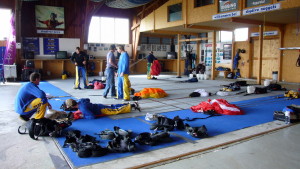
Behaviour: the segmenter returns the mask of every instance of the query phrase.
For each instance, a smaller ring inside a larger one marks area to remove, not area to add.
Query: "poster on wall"
[[[43,39],[44,49],[44,54],[47,55],[55,55],[56,53],[59,49],[59,39],[57,38],[45,38]]]
[[[44,6],[40,5],[36,5],[35,7],[36,23],[36,27],[39,28],[44,28],[53,30],[54,29],[65,29],[64,18],[64,8],[62,7]]]
[[[232,44],[224,44],[223,47],[223,59],[226,60],[231,60],[232,54]]]
[[[219,12],[224,12],[236,10],[238,9],[238,0],[219,0]]]
[[[39,38],[37,37],[24,37],[23,40],[23,52],[34,52],[35,55],[39,55],[40,53]]]
[[[251,7],[261,5],[267,4],[271,3],[271,0],[247,0],[246,8],[247,7]]]

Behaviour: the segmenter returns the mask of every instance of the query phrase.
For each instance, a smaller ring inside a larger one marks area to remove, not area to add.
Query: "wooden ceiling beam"
[[[208,38],[193,38],[191,39],[181,39],[180,42],[190,42],[195,41],[208,40]]]
[[[197,36],[199,34],[197,33],[188,32],[176,31],[171,31],[157,30],[152,30],[152,33],[167,34],[172,34],[177,35],[175,34],[179,35],[177,34],[184,35],[193,35]]]
[[[230,22],[241,23],[247,24],[260,25],[270,26],[277,27],[281,27],[285,25],[281,24],[267,22],[254,20],[239,18],[233,17],[235,18],[230,18],[229,20]]]
[[[203,26],[197,25],[189,24],[184,27],[189,28],[195,29],[210,30],[219,30],[230,31],[234,31],[232,29],[226,28],[215,27],[207,26]]]

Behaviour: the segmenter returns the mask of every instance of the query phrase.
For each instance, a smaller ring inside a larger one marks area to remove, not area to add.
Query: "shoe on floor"
[[[156,80],[158,78],[155,77],[150,78]]]
[[[123,99],[124,102],[129,101],[131,100],[129,99]]]
[[[104,99],[107,99],[107,96],[103,96]]]
[[[134,107],[134,109],[139,111],[140,113],[141,111],[141,109],[138,102],[136,101],[132,104],[131,105],[133,109]]]
[[[77,86],[79,87],[75,87],[72,89],[76,89],[81,90],[81,87]]]
[[[26,122],[30,120],[30,118],[29,118],[24,115],[20,115],[19,118],[24,121]]]

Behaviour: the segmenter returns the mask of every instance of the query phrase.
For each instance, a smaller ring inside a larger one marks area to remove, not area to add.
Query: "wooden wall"
[[[300,83],[300,67],[296,67],[296,62],[298,58],[300,55],[300,50],[283,50],[282,71],[282,80],[285,81],[289,82]],[[299,25],[295,24],[290,24],[285,27],[283,47],[300,47],[300,30],[298,29]]]
[[[235,42],[235,48],[234,52],[235,51],[238,49],[243,49],[247,52],[243,53],[240,53],[241,60],[240,58],[239,63],[238,68],[240,69],[241,77],[244,78],[250,78],[249,75],[250,60],[249,56],[250,58],[249,42],[247,41],[243,41],[241,42]]]

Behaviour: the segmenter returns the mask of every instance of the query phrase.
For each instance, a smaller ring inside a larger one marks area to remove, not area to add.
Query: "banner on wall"
[[[59,49],[59,39],[57,38],[45,38],[43,39],[44,49],[44,54],[47,55],[55,55],[56,53]]]
[[[219,0],[219,12],[224,12],[236,10],[238,9],[238,0]]]
[[[246,7],[250,7],[262,5],[271,3],[271,0],[247,0]]]
[[[63,29],[65,28],[64,19],[64,8],[62,7],[44,6],[40,5],[36,5],[35,7],[36,21],[36,27],[38,28],[57,29]]]
[[[11,16],[10,24],[11,28],[10,29],[10,33],[7,40],[6,48],[3,61],[4,64],[13,65],[11,64],[15,63],[16,51],[16,39],[15,22],[15,18],[14,20],[15,15],[13,13]]]

